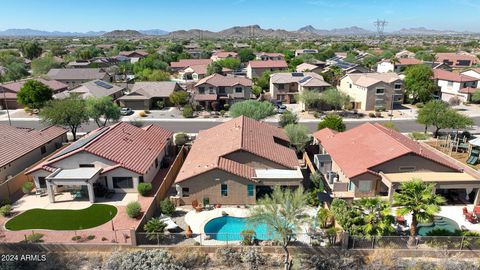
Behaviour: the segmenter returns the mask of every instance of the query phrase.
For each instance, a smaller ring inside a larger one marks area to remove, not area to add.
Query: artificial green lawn
[[[8,221],[5,225],[6,228],[13,231],[29,229],[39,229],[62,230],[75,230],[92,228],[110,221],[117,213],[117,208],[111,205],[99,204],[94,204],[87,208],[79,210],[56,210],[34,209],[28,210]],[[110,217],[110,211],[112,214]]]

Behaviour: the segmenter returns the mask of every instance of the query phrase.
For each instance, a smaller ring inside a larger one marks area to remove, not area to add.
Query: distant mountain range
[[[282,29],[263,29],[258,25],[249,25],[247,26],[237,26],[216,32],[198,29],[185,30],[181,30],[170,32],[161,29],[139,30],[116,30],[108,32],[104,31],[74,32],[48,31],[29,29],[8,29],[0,32],[0,36],[24,37],[33,36],[44,36],[48,37],[57,36],[76,36],[80,37],[85,36],[129,37],[152,36],[164,36],[168,38],[245,38],[253,37],[258,38],[314,38],[320,36],[367,36],[376,35],[375,31],[368,30],[357,26],[353,26],[344,28],[337,28],[329,30],[323,29],[318,29],[310,25],[305,26],[295,31],[289,31]],[[404,28],[400,30],[391,32],[386,32],[385,35],[453,35],[480,34],[466,31],[434,30],[423,27],[415,28]]]

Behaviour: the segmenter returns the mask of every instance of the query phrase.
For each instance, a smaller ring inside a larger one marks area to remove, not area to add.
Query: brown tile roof
[[[285,60],[269,60],[265,61],[259,60],[251,60],[253,61],[249,61],[248,65],[252,68],[287,68],[288,66]]]
[[[235,52],[219,51],[212,54],[214,55],[211,56],[215,56],[219,58],[226,58],[230,57],[234,58],[238,56],[239,55]]]
[[[275,141],[275,137],[288,142],[288,138],[283,130],[269,124],[261,122],[242,116],[236,118],[209,129],[200,131],[175,181],[180,182],[214,169],[219,169],[251,180],[255,175],[255,168],[227,159],[228,154],[239,151],[244,151],[271,161],[285,167],[293,169],[298,166],[298,161],[294,150],[279,144]]]
[[[421,144],[410,139],[402,134],[387,128],[379,124],[366,123],[344,132],[338,133],[323,129],[313,134],[314,136],[326,150],[337,164],[346,176],[350,178],[369,172],[373,167],[407,154],[415,154],[458,171],[463,169],[446,158]]]
[[[126,122],[120,122],[111,126],[98,129],[91,132],[79,140],[55,155],[50,159],[31,169],[28,173],[41,169],[45,166],[55,167],[56,162],[80,152],[84,151],[114,162],[126,169],[141,174],[145,174],[153,163],[170,141],[173,133],[157,125],[149,125],[142,128],[137,127]]]
[[[199,80],[195,86],[196,87],[205,83],[218,87],[222,86],[229,87],[237,85],[248,86],[252,86],[252,81],[249,79],[245,77],[241,76],[225,76],[218,74],[213,74],[211,75],[206,77]]]
[[[0,168],[11,162],[42,146],[43,145],[52,140],[67,133],[67,130],[57,126],[53,126],[40,130],[25,128],[21,128],[13,127],[8,125],[0,124]]]
[[[18,92],[25,83],[25,82],[29,80],[33,80],[38,81],[46,85],[52,89],[54,93],[62,91],[67,89],[68,87],[67,85],[61,82],[54,80],[46,80],[42,78],[34,78],[30,79],[27,79],[9,83],[2,84],[1,87],[2,87],[13,92]]]
[[[456,67],[458,63],[458,61],[463,60],[467,60],[471,61],[471,65],[476,65],[474,64],[478,63],[478,58],[475,56],[465,53],[437,53],[435,56],[435,60],[439,62],[443,62],[445,61],[452,62],[454,63],[450,66]]]
[[[170,65],[173,68],[185,68],[190,66],[201,65],[207,65],[213,62],[212,61],[211,59],[181,59],[177,62],[171,62]]]
[[[416,65],[424,63],[420,60],[413,58],[400,58],[396,64],[401,65]]]
[[[364,87],[369,87],[380,82],[384,82],[388,84],[389,84],[401,79],[398,74],[391,72],[387,72],[389,73],[355,73],[347,74],[346,76],[350,77],[352,81],[355,85],[358,85]]]
[[[148,56],[150,54],[144,51],[138,50],[135,51],[122,51],[118,54],[120,55],[128,57],[130,57],[135,54],[138,54],[144,57]]]
[[[442,69],[435,69],[433,70],[434,74],[434,79],[441,80],[449,81],[462,82],[478,81],[478,79],[476,78],[461,74],[444,70]]]
[[[47,74],[48,77],[55,80],[86,80],[103,79],[107,73],[103,69],[97,68],[80,68],[76,69],[51,69]]]
[[[133,87],[132,91],[128,94],[119,98],[119,100],[145,99],[152,99],[150,98],[160,97],[164,98],[169,97],[172,92],[182,89],[178,83],[170,81],[162,81],[154,82],[136,82]]]

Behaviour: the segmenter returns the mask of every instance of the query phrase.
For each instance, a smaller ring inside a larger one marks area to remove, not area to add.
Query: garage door
[[[150,109],[146,106],[144,101],[123,101],[124,106],[127,107],[128,107],[134,110],[146,110]]]

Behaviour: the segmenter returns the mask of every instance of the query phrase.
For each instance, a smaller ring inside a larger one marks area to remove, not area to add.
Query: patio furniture
[[[396,216],[396,222],[399,224],[404,225],[406,221],[404,217],[402,216]]]
[[[465,217],[467,221],[473,224],[479,223],[478,222],[477,217],[472,213],[467,213],[467,215]]]
[[[192,201],[192,206],[196,211],[197,212],[201,212],[202,210],[202,208],[199,203],[198,200],[196,200],[196,199]]]
[[[162,216],[161,215],[160,220],[163,221],[166,225],[165,229],[170,230],[168,231],[175,230],[180,227],[175,223],[171,217],[166,216]]]
[[[189,225],[188,225],[185,231],[185,236],[187,239],[191,237],[193,233]]]
[[[468,213],[467,207],[463,207],[462,212],[463,210],[463,214],[465,217]]]
[[[474,206],[473,213],[477,215],[480,215],[480,206]]]

